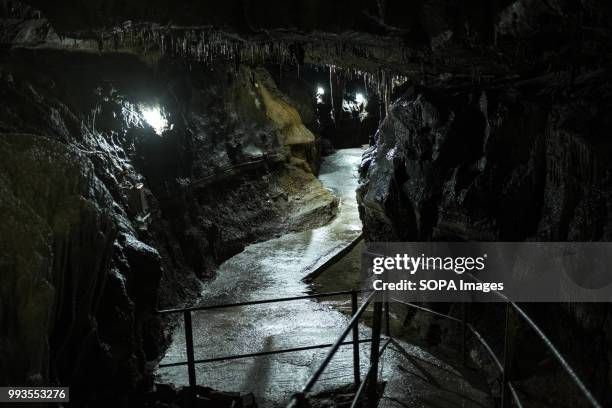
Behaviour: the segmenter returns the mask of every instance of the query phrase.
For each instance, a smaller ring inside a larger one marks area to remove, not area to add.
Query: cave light
[[[323,95],[325,94],[325,90],[322,86],[318,86],[317,89],[316,95],[316,99],[318,104],[322,104],[324,102],[323,99]]]
[[[155,130],[156,134],[161,136],[162,132],[168,127],[168,121],[164,116],[161,109],[158,105],[154,105],[150,106],[141,106],[141,110],[143,115],[144,120]]]
[[[358,104],[363,104],[365,102],[365,98],[363,94],[361,93],[357,93],[355,99]]]

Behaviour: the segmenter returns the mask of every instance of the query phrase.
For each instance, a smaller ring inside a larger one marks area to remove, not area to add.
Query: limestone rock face
[[[266,114],[271,121],[277,126],[283,137],[282,141],[284,145],[309,144],[314,143],[315,139],[314,135],[305,127],[297,110],[282,100],[273,97],[271,93],[262,84],[260,92],[266,108]]]
[[[410,87],[395,101],[378,131],[375,144],[363,156],[358,200],[366,238],[372,241],[530,241],[609,241],[612,235],[610,203],[612,199],[611,166],[612,142],[608,136],[612,103],[612,89],[609,84],[610,71],[595,70],[577,77],[571,90],[550,76],[486,87],[440,82],[427,87]],[[610,355],[612,334],[606,320],[611,317],[609,305],[584,304],[550,305],[537,304],[524,306],[605,405],[612,378],[609,364],[600,357]],[[539,339],[523,325],[513,322],[513,352],[522,356],[516,370],[517,379],[535,402],[560,406],[586,406],[559,367],[546,363],[546,352]],[[502,346],[499,330],[493,330],[502,318],[504,309],[488,304],[470,305],[470,318],[499,351]],[[409,324],[426,338],[432,336],[443,342],[455,342],[460,335],[455,328],[417,312]],[[489,367],[492,379],[497,375],[485,352],[475,342],[473,355],[482,366]],[[443,304],[433,306],[442,311],[458,314],[457,305]],[[545,372],[537,368],[534,360],[547,367]],[[539,389],[555,390],[540,396]],[[579,345],[586,343],[593,345],[587,350]]]
[[[555,97],[550,89],[533,90],[534,83],[515,83],[505,87],[477,88],[446,88],[442,86],[410,90],[394,103],[389,114],[378,130],[376,144],[365,153],[361,168],[362,184],[358,193],[366,235],[372,239],[385,240],[492,240],[507,241],[531,239],[548,240],[606,240],[610,236],[608,199],[612,192],[608,186],[610,166],[604,160],[612,146],[605,136],[605,107],[610,105],[610,89],[604,83],[609,73],[599,72],[579,79],[575,93],[569,98]],[[585,215],[599,222],[586,224]]]
[[[2,191],[2,237],[13,237],[2,241],[2,270],[0,277],[3,337],[0,355],[1,365],[10,368],[1,372],[9,378],[2,378],[2,383],[21,384],[46,384],[54,375],[49,372],[50,361],[58,362],[54,369],[64,372],[84,372],[79,365],[84,356],[91,352],[97,335],[96,312],[104,291],[106,276],[111,261],[113,244],[117,230],[110,208],[111,198],[107,190],[95,177],[92,166],[85,157],[46,137],[23,134],[3,134],[0,138],[0,180]]]
[[[329,221],[336,213],[338,201],[313,176],[310,161],[294,153],[295,145],[310,150],[312,163],[318,162],[316,140],[310,130],[302,128],[307,137],[287,144],[281,127],[269,117],[256,83],[268,90],[270,99],[290,113],[288,126],[304,126],[290,99],[277,90],[265,72],[223,63],[212,70],[191,69],[181,61],[140,60],[132,55],[18,49],[8,52],[0,62],[0,207],[3,213],[0,222],[0,359],[1,383],[18,384],[66,383],[72,385],[71,400],[84,404],[93,399],[102,406],[150,384],[150,369],[163,353],[173,321],[158,318],[155,309],[184,305],[197,298],[202,277],[212,277],[218,264],[250,244],[285,232],[312,228]]]
[[[318,141],[313,131],[306,126],[302,117],[302,113],[308,114],[308,107],[294,101],[280,91],[270,76],[265,70],[259,69],[256,73],[256,89],[265,109],[266,116],[278,131],[282,145],[289,148],[289,153],[294,160],[301,161],[304,169],[313,173],[317,173],[318,167],[318,162],[317,158],[319,150]],[[314,125],[315,121],[310,118],[310,126]],[[299,106],[299,110],[294,106]]]

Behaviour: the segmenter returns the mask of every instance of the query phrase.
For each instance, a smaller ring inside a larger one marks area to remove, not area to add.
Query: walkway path
[[[320,179],[341,201],[339,215],[328,225],[310,231],[288,234],[279,238],[252,245],[220,266],[216,279],[207,285],[202,296],[202,304],[214,304],[303,295],[309,289],[302,279],[355,239],[362,232],[354,195],[357,184],[357,167],[361,157],[362,149],[345,149],[325,158],[322,165]],[[193,313],[195,355],[196,359],[257,352],[334,342],[348,321],[347,316],[338,311],[331,303],[303,300],[295,302],[268,304]],[[196,365],[198,383],[223,391],[253,392],[260,407],[284,406],[292,394],[301,388],[326,353],[325,349]],[[315,391],[352,383],[352,356],[350,347],[343,347],[326,371]],[[162,364],[185,360],[183,328],[179,327]],[[184,386],[187,382],[186,367],[164,368],[158,372],[161,381]],[[399,358],[391,358],[384,371],[385,376],[402,377],[394,374]],[[366,371],[367,353],[364,345],[362,356],[362,373]],[[369,328],[361,327],[364,338],[369,336]]]

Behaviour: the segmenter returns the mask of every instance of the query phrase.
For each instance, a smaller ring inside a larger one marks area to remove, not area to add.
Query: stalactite
[[[385,18],[386,6],[386,0],[377,0],[377,4],[378,8],[379,18],[381,22],[384,22]]]
[[[378,95],[381,107],[381,121],[387,113],[393,89],[406,81],[407,77],[393,74],[383,67],[374,72],[367,70],[358,69],[353,66],[342,66],[322,62],[326,60],[349,60],[355,56],[362,58],[373,58],[373,50],[367,46],[354,45],[350,46],[345,42],[332,41],[327,39],[305,43],[298,41],[268,40],[264,42],[250,41],[216,30],[209,26],[199,27],[171,27],[154,24],[135,24],[129,21],[112,30],[100,33],[102,48],[116,50],[130,48],[145,53],[157,48],[161,54],[177,56],[189,61],[190,65],[195,64],[210,66],[220,60],[234,64],[236,71],[243,62],[252,65],[271,63],[279,65],[281,70],[288,66],[295,66],[299,78],[308,52],[311,59],[320,61],[320,67],[329,69],[331,94],[334,120],[340,120],[344,87],[347,81],[363,80],[365,88],[373,91]],[[402,58],[410,58],[404,52]],[[6,8],[7,0],[2,3]]]

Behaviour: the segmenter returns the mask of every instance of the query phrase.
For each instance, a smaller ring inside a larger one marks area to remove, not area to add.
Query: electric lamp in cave
[[[324,93],[325,95],[325,90],[322,86],[318,86],[317,88],[316,97],[317,103],[320,104],[324,103],[323,99]]]
[[[161,136],[164,130],[168,129],[168,122],[163,113],[161,109],[157,104],[152,106],[140,106],[144,121],[148,124],[153,128],[157,135]]]

